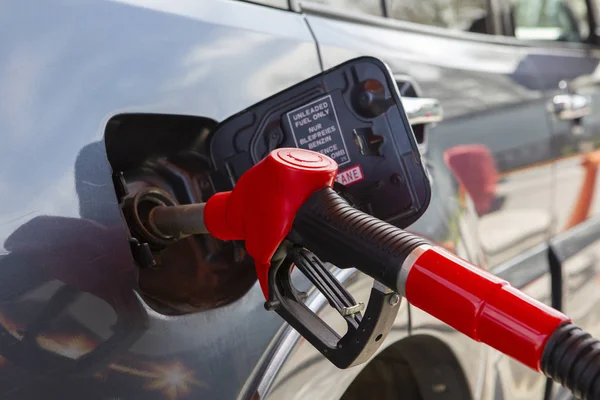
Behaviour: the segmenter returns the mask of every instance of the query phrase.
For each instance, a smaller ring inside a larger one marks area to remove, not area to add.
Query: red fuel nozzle
[[[245,173],[231,192],[219,193],[210,198],[204,208],[204,223],[211,234],[222,240],[244,240],[248,253],[255,261],[258,277],[269,308],[275,310],[335,365],[345,368],[365,361],[374,353],[389,331],[398,309],[398,297],[391,289],[405,296],[410,303],[475,340],[485,343],[562,384],[584,399],[600,399],[600,342],[573,325],[566,315],[531,298],[497,277],[412,234],[353,208],[331,188],[338,165],[325,155],[301,149],[278,149]],[[341,338],[298,299],[289,276],[292,263],[302,270],[348,322],[348,332]],[[319,258],[343,268],[354,267],[376,280],[364,318],[360,308]],[[271,268],[271,258],[286,237],[293,243],[284,261]]]
[[[273,254],[291,230],[296,213],[300,207],[312,194],[321,189],[332,186],[337,170],[337,164],[330,158],[319,153],[293,148],[282,148],[273,151],[266,157],[241,176],[233,191],[217,193],[207,201],[204,212],[204,221],[209,232],[220,240],[244,240],[247,252],[254,260],[258,278],[265,297],[269,297],[268,282],[268,272]]]

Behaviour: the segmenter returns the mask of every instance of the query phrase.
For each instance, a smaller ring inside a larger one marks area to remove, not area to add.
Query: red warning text
[[[354,183],[358,182],[364,179],[364,175],[360,165],[356,165],[343,171],[339,171],[336,178],[336,181],[341,184],[347,186]]]

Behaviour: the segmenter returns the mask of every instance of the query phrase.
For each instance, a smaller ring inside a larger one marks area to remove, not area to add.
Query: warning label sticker
[[[358,182],[364,179],[364,175],[359,163],[356,165],[343,171],[339,171],[336,177],[336,181],[341,184],[345,186]]]
[[[328,95],[287,113],[288,121],[297,147],[319,152],[328,156],[335,160],[340,166],[350,162],[349,155],[340,127],[331,96]]]

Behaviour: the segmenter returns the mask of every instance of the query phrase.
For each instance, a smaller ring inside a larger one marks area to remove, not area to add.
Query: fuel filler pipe
[[[600,342],[574,324],[568,316],[528,296],[496,276],[432,244],[420,237],[371,216],[353,207],[331,188],[337,169],[336,162],[321,154],[299,149],[277,149],[243,175],[232,192],[217,193],[202,207],[203,217],[181,218],[180,205],[157,211],[154,226],[167,231],[210,232],[213,236],[225,240],[245,240],[247,251],[255,260],[259,280],[265,296],[269,298],[268,272],[271,258],[285,239],[308,249],[323,259],[341,268],[354,267],[403,296],[413,305],[473,339],[486,344],[531,368],[544,374],[585,400],[600,400]],[[164,218],[170,213],[177,213],[177,218]],[[189,227],[192,219],[199,226]]]

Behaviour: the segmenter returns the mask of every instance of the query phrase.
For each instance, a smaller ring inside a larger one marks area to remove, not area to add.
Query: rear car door
[[[485,266],[540,300],[550,303],[549,267],[546,242],[552,229],[552,178],[551,133],[547,120],[546,102],[534,69],[525,49],[495,34],[501,32],[502,22],[485,0],[450,2],[436,0],[418,1],[366,1],[362,2],[323,0],[317,2],[300,2],[299,7],[305,14],[318,43],[324,69],[359,55],[372,55],[385,60],[397,78],[399,88],[407,106],[417,96],[439,102],[443,110],[443,120],[434,126],[425,126],[415,119],[413,127],[432,177],[433,193],[431,205],[422,219],[408,229],[430,238],[463,257]],[[542,398],[546,381],[536,373],[491,351],[487,356],[482,347],[451,333],[444,333],[443,328],[433,320],[413,309],[412,333],[437,336],[452,344],[475,390],[474,397],[525,399]],[[483,363],[489,366],[486,373],[481,372]]]
[[[0,185],[5,196],[0,211],[0,399],[234,399],[243,392],[246,382],[284,321],[263,308],[264,299],[250,265],[243,277],[234,273],[236,257],[224,258],[190,242],[177,261],[156,269],[141,269],[133,260],[111,173],[119,154],[107,150],[132,144],[121,153],[126,163],[141,158],[159,137],[168,137],[167,145],[153,147],[156,155],[192,136],[199,147],[209,125],[321,71],[314,40],[302,16],[276,7],[288,8],[288,0],[261,0],[256,3],[226,0],[172,1],[168,0],[70,1],[3,1],[0,16],[0,123]],[[219,298],[224,289],[236,287],[237,294],[224,301]],[[175,177],[195,176],[198,164]],[[199,182],[183,187],[197,196]],[[194,293],[202,298],[203,305],[193,301]],[[174,312],[175,303],[185,308]]]
[[[547,99],[549,122],[553,129],[552,144],[552,153],[554,160],[555,186],[553,190],[555,224],[553,226],[551,245],[555,272],[553,278],[554,306],[562,309],[578,323],[594,335],[600,334],[600,188],[597,174],[600,161],[600,51],[597,26],[598,3],[594,1],[578,0],[554,0],[538,1],[507,1],[503,5],[509,24],[508,34],[526,49]],[[562,389],[555,387],[557,393]]]

